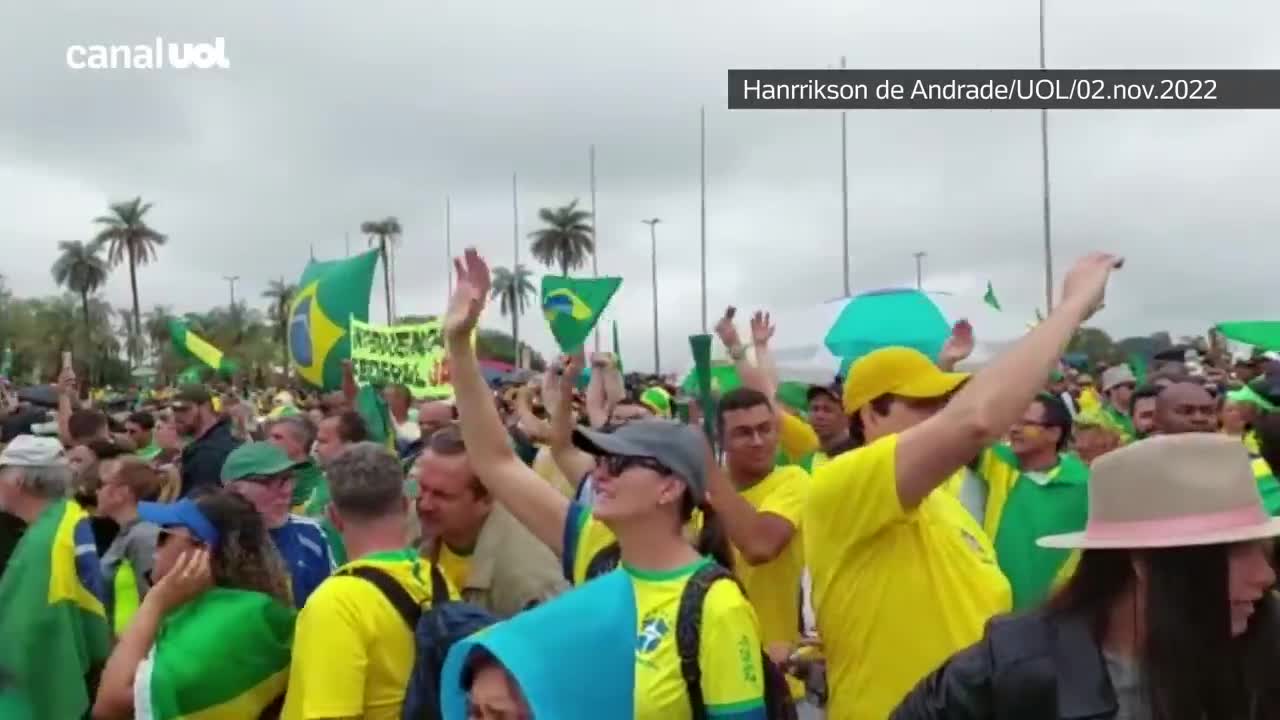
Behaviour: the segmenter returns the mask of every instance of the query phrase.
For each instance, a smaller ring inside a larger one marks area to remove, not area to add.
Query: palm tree
[[[532,274],[523,264],[516,264],[515,274],[505,267],[494,267],[491,292],[491,297],[500,300],[500,312],[504,316],[510,313],[512,320],[512,335],[515,352],[514,364],[520,366],[519,349],[519,318],[536,292],[531,280]]]
[[[80,241],[65,241],[58,243],[61,254],[52,266],[52,274],[56,283],[79,295],[84,324],[85,337],[88,338],[91,331],[89,307],[89,296],[104,284],[109,272],[107,264],[99,254],[103,246],[103,241],[95,240],[86,244]]]
[[[271,281],[268,289],[263,292],[262,296],[272,301],[267,317],[274,323],[274,331],[280,341],[284,359],[283,364],[287,376],[289,363],[288,342],[288,327],[289,323],[288,310],[293,297],[298,289],[296,285],[289,284],[282,278]]]
[[[127,259],[129,266],[132,300],[133,327],[141,327],[141,317],[136,278],[136,266],[145,265],[156,257],[156,247],[165,244],[167,237],[148,226],[145,221],[145,216],[154,206],[150,203],[143,203],[139,196],[130,201],[110,205],[110,214],[93,219],[94,223],[104,226],[95,239],[109,243],[108,260],[113,267]]]
[[[124,338],[127,356],[132,360],[141,359],[145,351],[145,340],[136,313],[136,308],[121,307],[116,311],[121,324],[121,333]]]
[[[366,221],[361,224],[360,231],[368,235],[369,245],[377,245],[383,265],[385,298],[387,311],[387,323],[391,325],[394,321],[392,314],[391,291],[389,265],[390,247],[396,243],[402,233],[402,228],[397,218],[392,215],[379,221]]]
[[[539,212],[539,218],[548,226],[529,234],[533,238],[532,253],[538,261],[550,268],[558,265],[562,275],[568,276],[568,270],[580,268],[595,251],[592,213],[577,209],[577,199],[565,206],[556,208],[542,208]]]

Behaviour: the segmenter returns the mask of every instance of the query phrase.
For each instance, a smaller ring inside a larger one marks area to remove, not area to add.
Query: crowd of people
[[[628,382],[611,353],[565,355],[531,382],[494,387],[486,383],[470,340],[491,291],[488,265],[468,250],[444,322],[453,399],[416,402],[405,387],[359,388],[348,368],[342,390],[329,393],[192,385],[135,397],[118,413],[85,401],[70,366],[58,378],[56,410],[4,402],[0,458],[0,716],[7,718],[325,718],[643,719],[1024,720],[1028,719],[1241,720],[1280,718],[1280,632],[1273,537],[1279,536],[1280,366],[1266,360],[1191,366],[1175,359],[1137,372],[1126,364],[1080,370],[1063,364],[1064,347],[1100,306],[1118,258],[1091,253],[1070,269],[1055,310],[977,373],[960,372],[979,330],[959,322],[936,359],[907,347],[884,347],[854,361],[843,378],[810,388],[803,410],[779,402],[770,316],[756,312],[744,342],[730,309],[715,327],[742,384],[713,398],[690,398],[659,380]],[[567,653],[586,658],[587,676],[560,674]],[[610,671],[620,657],[625,678],[615,686]]]

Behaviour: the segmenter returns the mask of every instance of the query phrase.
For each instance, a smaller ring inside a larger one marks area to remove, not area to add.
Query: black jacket
[[[220,419],[206,432],[183,449],[181,457],[181,497],[186,498],[221,487],[221,469],[227,457],[241,443],[232,435],[230,420],[224,417]]]
[[[992,619],[981,641],[949,659],[944,665],[920,682],[893,713],[890,720],[1112,720],[1119,708],[1102,653],[1086,618],[1035,612]],[[1261,700],[1255,697],[1253,719],[1262,720]],[[1274,613],[1275,605],[1263,606]]]

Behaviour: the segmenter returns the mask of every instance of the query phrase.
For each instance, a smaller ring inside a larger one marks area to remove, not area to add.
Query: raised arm
[[[489,268],[473,249],[467,249],[464,259],[454,260],[458,279],[445,319],[446,344],[462,434],[473,469],[491,494],[527,528],[559,556],[563,551],[563,533],[570,502],[558,491],[521,462],[508,443],[506,431],[484,379],[470,338],[482,312],[490,289]]]
[[[895,454],[896,480],[899,498],[903,508],[913,508],[952,474],[998,438],[1014,423],[1043,386],[1075,330],[1101,306],[1110,272],[1120,266],[1122,260],[1109,254],[1094,253],[1078,261],[1065,278],[1061,303],[1048,318],[969,381],[941,412],[899,435]]]
[[[588,383],[586,395],[586,411],[590,425],[593,429],[598,429],[608,424],[613,410],[625,395],[625,383],[610,354],[596,353],[592,359],[592,373]]]
[[[572,397],[575,381],[582,369],[582,355],[580,353],[569,358],[562,374],[557,377],[557,381],[548,385],[549,393],[545,396],[550,403],[548,410],[551,420],[549,441],[553,459],[560,471],[575,490],[587,474],[593,469],[595,461],[592,456],[574,447],[572,443],[573,422]]]

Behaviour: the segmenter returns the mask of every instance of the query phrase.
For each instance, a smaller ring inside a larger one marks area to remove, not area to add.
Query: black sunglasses
[[[611,476],[618,477],[627,470],[634,467],[639,467],[651,470],[661,475],[672,475],[673,471],[662,463],[653,458],[647,457],[612,455],[598,456],[598,461],[608,472]]]

